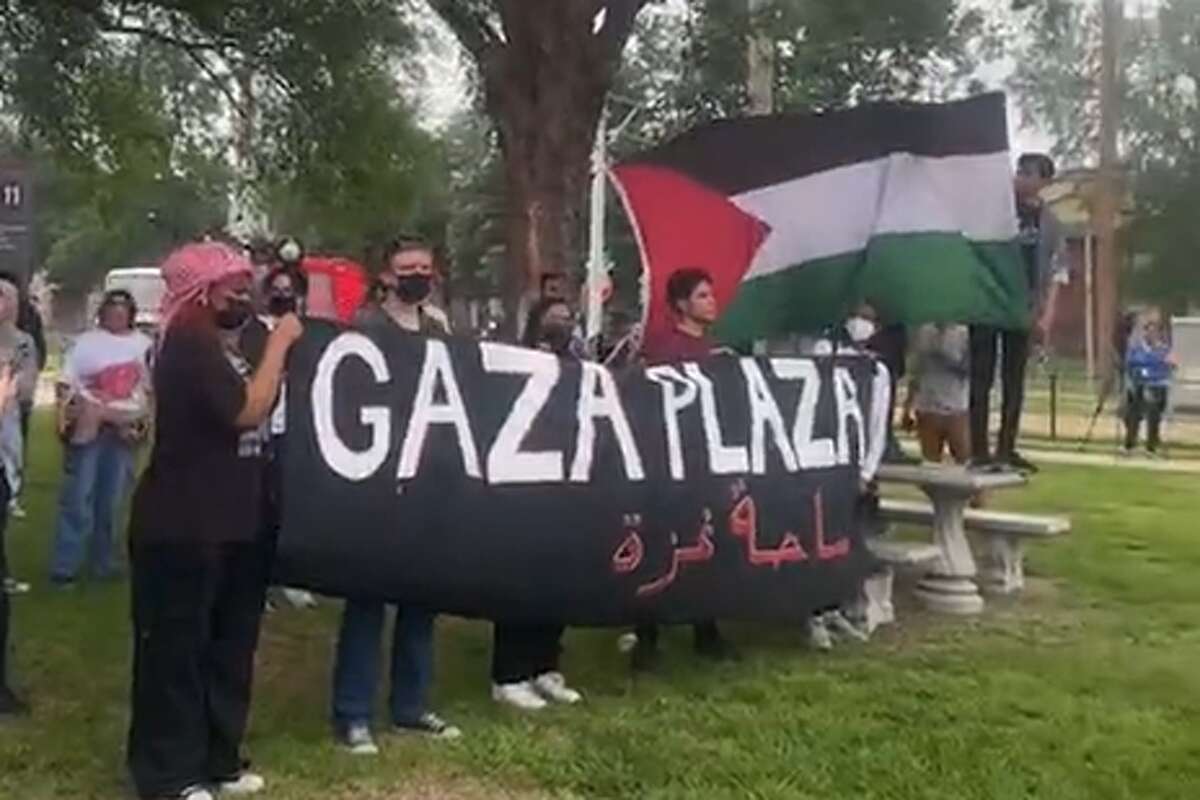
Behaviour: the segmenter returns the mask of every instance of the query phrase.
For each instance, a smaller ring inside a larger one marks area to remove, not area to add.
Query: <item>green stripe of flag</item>
[[[914,233],[873,236],[866,250],[815,260],[743,282],[736,297],[717,324],[715,332],[719,339],[730,344],[741,344],[800,331],[816,332],[845,318],[854,305],[863,300],[871,300],[886,320],[906,323],[971,320],[976,323],[1016,329],[1029,327],[1028,285],[1018,247],[1012,242],[971,242],[958,233]]]

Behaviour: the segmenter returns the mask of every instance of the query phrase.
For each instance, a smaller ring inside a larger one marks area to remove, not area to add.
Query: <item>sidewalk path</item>
[[[1116,454],[1087,453],[1059,450],[1043,450],[1030,447],[1024,450],[1025,455],[1036,464],[1041,463],[1061,465],[1137,469],[1150,471],[1200,474],[1200,460],[1190,459],[1149,459],[1141,456],[1123,457]]]

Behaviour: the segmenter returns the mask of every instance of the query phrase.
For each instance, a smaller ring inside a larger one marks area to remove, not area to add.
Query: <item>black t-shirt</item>
[[[260,359],[265,338],[260,323],[252,322],[242,333],[239,353],[225,347],[212,331],[184,325],[169,330],[155,365],[156,433],[150,462],[134,494],[129,537],[133,544],[181,543],[214,544],[254,541],[260,533],[263,484],[266,461],[264,455],[265,428],[239,429],[235,422],[246,401],[246,383]]]

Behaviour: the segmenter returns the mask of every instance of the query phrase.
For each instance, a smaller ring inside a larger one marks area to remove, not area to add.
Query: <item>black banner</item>
[[[386,599],[468,617],[594,625],[727,619],[793,619],[851,597],[868,564],[856,525],[859,455],[863,450],[873,363],[860,358],[760,359],[725,356],[616,375],[602,367],[501,344],[432,339],[392,332],[366,334],[311,322],[289,361],[288,414],[283,528],[278,553],[279,577],[287,583],[338,596]]]

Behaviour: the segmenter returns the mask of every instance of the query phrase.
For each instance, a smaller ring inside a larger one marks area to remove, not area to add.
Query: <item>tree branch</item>
[[[202,54],[195,49],[189,48],[182,49],[209,78],[226,98],[235,112],[244,119],[248,118],[248,114],[237,97],[229,86],[227,80],[220,76],[205,59]]]
[[[488,20],[484,11],[469,0],[428,0],[429,5],[451,29],[464,48],[474,56],[481,66],[492,51],[503,45],[503,38]]]
[[[102,34],[136,36],[179,49],[189,57],[214,84],[229,102],[231,107],[239,116],[246,117],[246,112],[228,84],[213,68],[204,57],[205,52],[220,52],[231,46],[231,42],[218,40],[202,41],[186,39],[174,34],[152,27],[128,25],[110,18],[97,8],[89,13]],[[123,6],[119,11],[116,20],[125,19]]]
[[[128,25],[117,20],[123,19],[123,15],[114,20],[98,8],[87,12],[96,24],[99,31],[106,34],[138,36],[189,51],[210,50],[220,50],[234,45],[234,41],[227,39],[199,40],[185,39],[155,28],[139,25]]]

